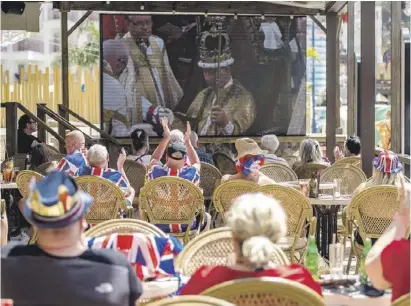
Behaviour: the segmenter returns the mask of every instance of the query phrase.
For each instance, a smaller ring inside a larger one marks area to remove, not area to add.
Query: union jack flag
[[[147,178],[149,181],[160,177],[167,176],[179,177],[187,180],[191,182],[197,186],[199,185],[200,178],[200,174],[196,167],[188,166],[184,166],[183,168],[179,169],[171,169],[167,167],[158,165],[153,165],[149,170],[147,174]]]
[[[80,150],[77,150],[73,153],[70,155],[68,155],[59,161],[57,168],[58,172],[59,171],[65,172],[73,177],[79,169],[84,166],[88,166],[87,155],[87,150],[84,148]]]
[[[127,180],[124,176],[124,174],[117,170],[109,168],[104,168],[106,169],[96,167],[84,166],[83,166],[76,172],[74,176],[80,176],[89,175],[102,177],[112,182],[118,186],[119,186],[126,198],[127,197],[128,197],[130,192],[129,191],[129,187],[130,187]]]
[[[113,249],[122,252],[134,269],[138,278],[142,281],[155,278],[166,277],[175,275],[174,264],[175,257],[180,253],[183,247],[179,241],[173,237],[158,237],[151,235],[146,235],[141,233],[121,234],[115,234],[94,238],[87,238],[87,246],[92,249],[98,249],[102,248]]]
[[[393,152],[389,150],[385,150],[378,155],[378,157],[374,158],[373,163],[373,165],[378,171],[386,173],[391,173],[391,174],[400,172],[403,168],[401,163],[399,160],[397,155]]]
[[[261,168],[264,164],[264,156],[262,155],[247,155],[240,157],[236,162],[236,168],[238,173],[242,173],[246,175],[250,174],[252,170],[257,170]]]

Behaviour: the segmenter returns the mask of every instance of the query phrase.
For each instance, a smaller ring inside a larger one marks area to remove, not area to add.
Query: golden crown
[[[199,67],[204,68],[213,68],[224,67],[229,66],[233,64],[234,60],[231,55],[230,42],[229,36],[226,32],[226,18],[223,16],[214,16],[207,19],[207,20],[211,27],[209,31],[205,31],[201,33],[200,40],[200,45],[199,49],[200,57]]]

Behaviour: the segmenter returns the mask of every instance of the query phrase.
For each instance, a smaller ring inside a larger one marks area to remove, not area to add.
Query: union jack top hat
[[[399,172],[402,171],[403,167],[396,154],[391,151],[387,150],[385,150],[378,155],[378,157],[374,158],[373,163],[373,165],[378,171],[383,172],[389,174],[394,174]]]

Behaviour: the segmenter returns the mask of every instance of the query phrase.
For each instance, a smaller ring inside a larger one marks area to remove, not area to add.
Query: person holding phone
[[[366,259],[366,271],[374,287],[378,289],[386,289],[392,286],[392,301],[393,301],[410,292],[410,242],[406,237],[406,233],[410,226],[410,197],[411,189],[409,184],[405,184],[403,180],[399,189],[400,205],[399,209],[394,217],[390,226],[384,234],[379,238],[370,251]]]

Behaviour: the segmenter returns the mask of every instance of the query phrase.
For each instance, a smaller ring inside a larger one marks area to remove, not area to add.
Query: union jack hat
[[[378,155],[378,157],[374,158],[373,163],[373,165],[378,171],[392,174],[397,173],[403,170],[403,167],[396,154],[391,151],[387,150],[385,150]]]

